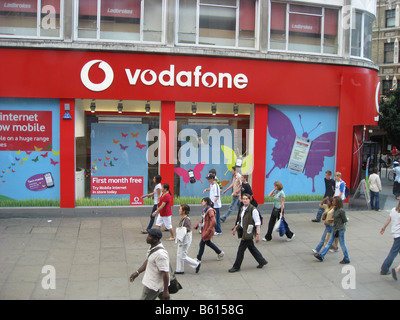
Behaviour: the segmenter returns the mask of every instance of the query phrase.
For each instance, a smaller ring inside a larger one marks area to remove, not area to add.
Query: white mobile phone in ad
[[[51,173],[49,172],[44,174],[45,181],[48,188],[54,187],[54,181]]]
[[[305,166],[311,146],[312,140],[309,139],[304,137],[298,136],[296,136],[292,149],[289,161],[287,167],[289,170],[298,173],[302,173],[304,170]]]

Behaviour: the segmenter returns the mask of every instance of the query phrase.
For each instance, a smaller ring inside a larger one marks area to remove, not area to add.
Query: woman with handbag
[[[196,230],[202,222],[203,226],[201,237],[201,240],[199,246],[199,251],[197,256],[197,260],[201,262],[202,256],[204,252],[205,246],[206,245],[213,249],[217,255],[217,260],[221,260],[224,256],[224,252],[219,249],[211,240],[215,232],[216,219],[215,214],[215,209],[213,209],[213,203],[209,197],[203,198],[201,203],[204,209],[202,215],[202,219],[195,227]]]
[[[344,255],[344,257],[340,264],[346,264],[350,263],[350,260],[347,248],[345,242],[345,237],[344,239],[346,228],[346,224],[348,220],[346,216],[345,212],[343,208],[343,202],[340,196],[336,196],[333,198],[334,214],[334,218],[333,231],[327,244],[323,249],[321,253],[314,254],[314,257],[322,262],[326,254],[330,248],[335,238],[339,238],[339,242]]]
[[[274,189],[269,193],[268,197],[274,197],[274,206],[270,218],[268,225],[268,230],[265,236],[262,240],[265,241],[272,241],[272,234],[276,221],[284,217],[284,210],[285,194],[283,190],[283,184],[279,181],[274,181]],[[291,241],[296,235],[290,230],[288,226],[286,226],[286,231],[285,233],[287,237],[287,241]]]
[[[196,269],[196,274],[199,271],[201,262],[195,260],[187,255],[189,249],[192,242],[191,220],[189,219],[190,207],[186,204],[181,204],[179,209],[179,213],[181,217],[178,227],[176,231],[176,242],[178,243],[177,258],[176,269],[175,274],[184,274],[184,266],[185,260],[192,268]]]

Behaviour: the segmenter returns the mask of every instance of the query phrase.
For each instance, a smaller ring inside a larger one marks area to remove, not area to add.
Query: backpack
[[[344,194],[345,194],[345,198],[346,200],[349,196],[350,192],[350,189],[346,186],[348,185],[345,185],[345,189]]]

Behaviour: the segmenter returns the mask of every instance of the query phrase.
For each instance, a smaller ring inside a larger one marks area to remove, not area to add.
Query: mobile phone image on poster
[[[291,153],[287,167],[288,169],[289,170],[293,172],[300,173],[304,172],[305,166],[309,153],[311,146],[312,140],[309,139],[304,137],[298,136],[297,135],[294,141]]]

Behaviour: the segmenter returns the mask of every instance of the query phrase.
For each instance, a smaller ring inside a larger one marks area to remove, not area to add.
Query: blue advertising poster
[[[146,135],[148,131],[148,124],[93,123],[91,126],[91,173],[93,181],[93,177],[143,177],[143,186],[140,195],[147,193],[148,173],[148,163],[147,159],[148,143],[146,139]],[[97,195],[92,185],[91,198],[129,198],[130,194],[117,194]],[[127,181],[133,180],[130,178]]]
[[[284,187],[285,194],[324,194],[325,190],[324,177],[327,170],[334,172],[336,145],[337,108],[327,107],[295,106],[269,106],[267,125],[267,144],[266,167],[265,195],[269,195],[275,181],[281,181]]]
[[[234,142],[234,126],[210,125],[183,125],[178,138],[182,143],[178,154],[180,166],[175,168],[175,172],[180,178],[180,197],[199,197],[208,196],[208,193],[203,194],[203,190],[210,186],[206,178],[210,169],[215,169],[218,178],[223,186],[229,185],[232,179],[232,172],[228,165],[228,159],[225,158],[222,146],[233,148]]]
[[[42,199],[60,200],[60,172],[59,168],[60,156],[60,133],[59,107],[60,103],[58,99],[22,99],[0,98],[0,200],[32,200],[32,205],[38,204]]]

